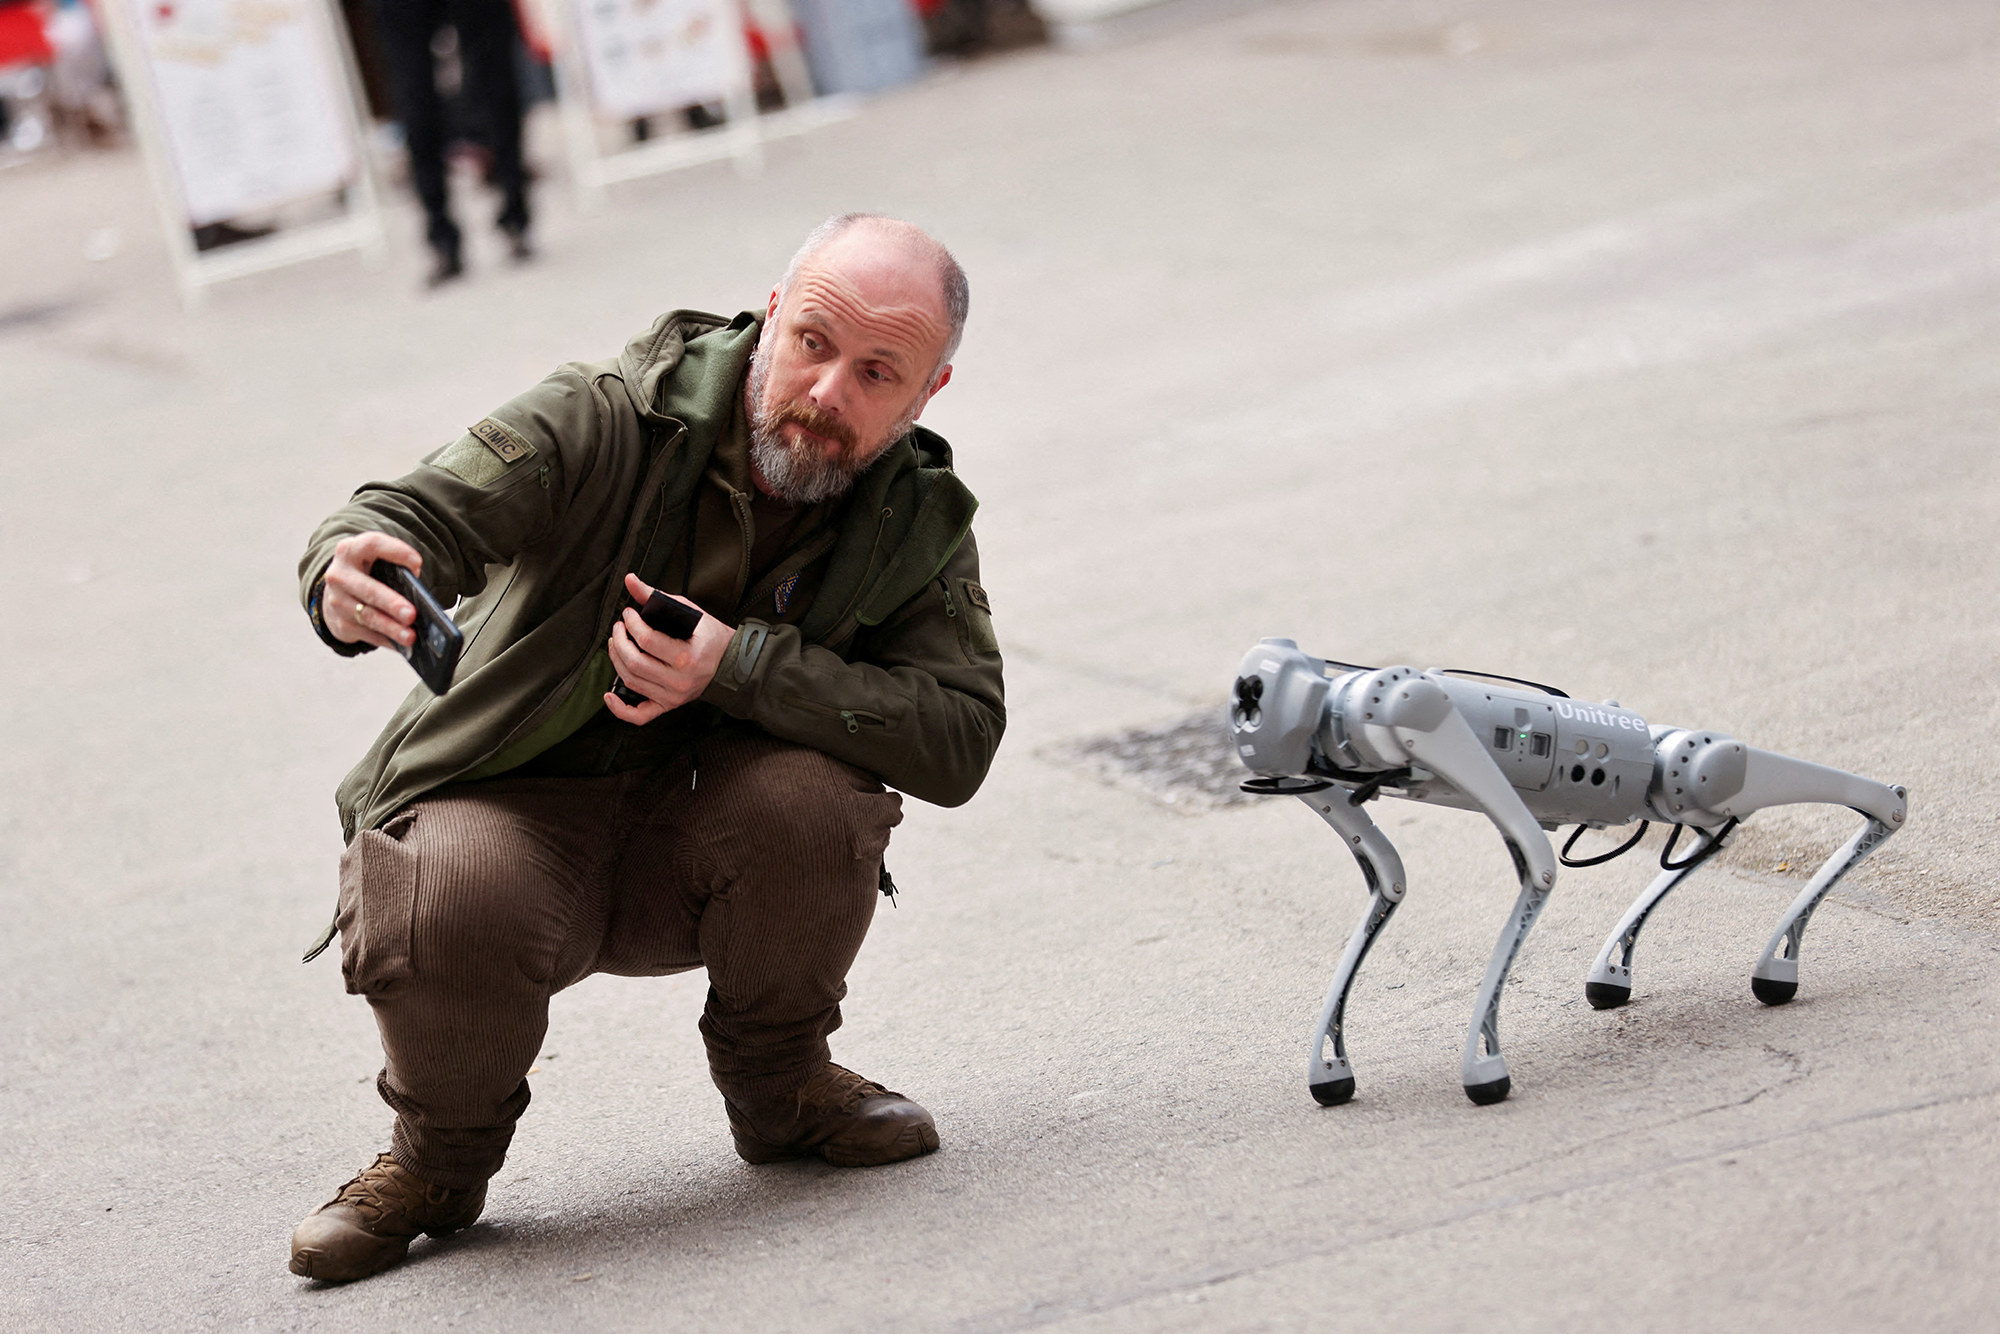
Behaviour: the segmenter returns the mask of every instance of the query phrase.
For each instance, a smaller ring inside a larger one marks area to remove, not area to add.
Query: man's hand
[[[607,645],[612,662],[626,686],[646,698],[644,703],[631,707],[607,691],[603,698],[610,712],[622,721],[642,725],[702,694],[716,672],[735,629],[703,613],[690,641],[678,640],[649,628],[635,606],[626,608]],[[624,582],[630,596],[642,606],[655,591],[630,573]]]
[[[376,560],[387,560],[421,575],[422,556],[406,542],[382,532],[367,532],[346,537],[335,544],[334,557],[325,575],[319,613],[330,635],[344,643],[364,642],[373,646],[400,649],[413,643],[415,609],[407,599],[369,574]]]

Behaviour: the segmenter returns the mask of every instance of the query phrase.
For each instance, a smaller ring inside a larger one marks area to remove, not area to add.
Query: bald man
[[[464,628],[465,648],[448,692],[417,686],[337,793],[346,838],[336,919],[308,959],[338,934],[346,989],[369,1000],[386,1053],[377,1088],[395,1114],[391,1147],[295,1229],[290,1270],[324,1282],[357,1279],[399,1263],[416,1234],[444,1235],[475,1221],[525,1107],[552,994],[595,972],[643,977],[706,967],[710,986],[700,1027],[737,1153],[750,1164],[814,1155],[841,1167],[890,1163],[934,1151],[938,1132],[922,1106],[830,1061],[848,971],[889,880],[881,861],[905,794],[946,806],[966,802],[982,782],[1005,725],[1000,660],[970,527],[976,501],[952,471],[948,444],[915,422],[948,381],[969,303],[965,275],[943,246],[909,223],[850,213],[811,233],[763,308],[729,319],[681,310],[663,316],[612,360],[565,366],[394,481],[368,484],[314,533],[300,567],[302,599],[318,635],[342,655],[412,645],[415,608],[369,572],[382,560],[414,571]],[[656,590],[700,612],[685,641],[651,629],[638,612]]]

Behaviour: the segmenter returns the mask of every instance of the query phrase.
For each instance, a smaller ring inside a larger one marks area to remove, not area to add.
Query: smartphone
[[[433,693],[443,695],[449,687],[464,644],[463,633],[414,573],[402,565],[377,560],[370,569],[371,576],[408,599],[416,609],[413,644],[398,649]]]
[[[689,640],[700,622],[702,612],[655,589],[639,614],[649,628],[679,640]],[[624,684],[621,679],[614,678],[612,691],[617,698],[633,708],[645,703],[645,697]]]

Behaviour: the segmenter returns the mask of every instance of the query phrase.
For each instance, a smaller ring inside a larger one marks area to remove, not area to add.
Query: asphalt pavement
[[[19,1329],[1424,1330],[2000,1328],[2000,860],[1995,588],[2000,585],[2000,11],[1986,3],[1297,0],[1193,7],[1067,45],[952,67],[769,151],[754,176],[721,163],[615,187],[598,212],[574,205],[552,123],[537,122],[541,256],[518,268],[475,226],[466,282],[426,294],[415,211],[399,200],[387,267],[336,256],[223,286],[192,314],[177,302],[140,160],[127,150],[46,160],[0,172],[0,903],[0,1325]],[[985,790],[958,811],[910,805],[889,857],[901,887],[856,964],[835,1057],[932,1107],[944,1148],[896,1168],[749,1167],[735,1158],[695,1031],[704,979],[593,979],[558,997],[529,1112],[481,1223],[367,1283],[323,1288],[285,1272],[289,1228],[387,1143],[373,1024],[330,960],[297,962],[332,910],[340,838],[330,792],[412,681],[401,662],[327,654],[296,608],[293,567],[306,533],[361,480],[394,475],[562,361],[607,356],[663,308],[754,308],[813,222],[853,207],[912,217],[953,246],[972,277],[972,317],[953,381],[928,412],[983,504],[976,531],[1008,667],[1010,731]],[[1909,787],[1912,818],[1812,919],[1796,1002],[1758,1005],[1747,978],[1775,918],[1855,821],[1843,810],[1766,811],[1655,916],[1628,1008],[1589,1009],[1582,978],[1659,848],[1564,876],[1515,967],[1501,1020],[1514,1095],[1474,1108],[1458,1088],[1464,1025],[1514,889],[1505,850],[1478,816],[1385,799],[1371,808],[1409,865],[1411,893],[1363,971],[1347,1020],[1358,1097],[1328,1110],[1306,1096],[1305,1054],[1322,991],[1366,899],[1337,839],[1295,802],[1216,805],[1194,790],[1080,763],[1078,746],[1216,711],[1244,650],[1267,634],[1339,660],[1500,671]]]

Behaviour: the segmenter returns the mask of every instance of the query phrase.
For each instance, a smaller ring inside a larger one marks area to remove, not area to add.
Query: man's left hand
[[[627,607],[613,630],[607,647],[613,664],[626,686],[646,698],[639,706],[627,705],[608,690],[603,698],[614,718],[641,726],[701,695],[717,671],[724,651],[733,637],[735,629],[703,613],[691,640],[678,640],[647,627],[636,607]],[[625,580],[629,595],[642,606],[655,591],[636,576],[628,573]]]

